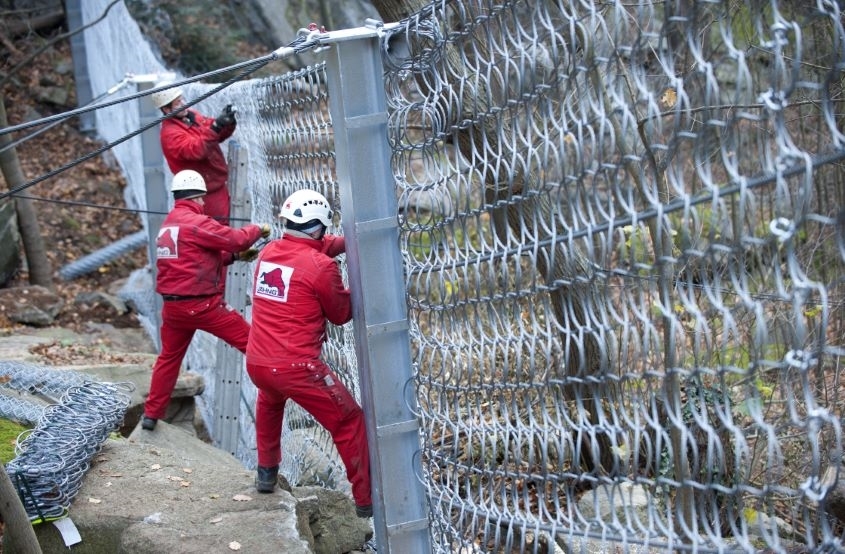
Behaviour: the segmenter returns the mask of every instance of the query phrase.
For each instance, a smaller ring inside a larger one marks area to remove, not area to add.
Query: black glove
[[[222,112],[217,117],[212,125],[212,129],[218,133],[225,127],[236,124],[235,115],[235,110],[231,104],[226,106]]]

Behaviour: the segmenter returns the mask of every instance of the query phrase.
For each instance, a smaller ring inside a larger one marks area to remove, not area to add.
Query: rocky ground
[[[140,429],[138,424],[149,383],[150,354],[151,344],[144,340],[143,330],[102,325],[81,336],[62,328],[23,329],[20,334],[0,338],[0,361],[38,362],[44,350],[58,343],[73,345],[75,353],[89,347],[120,361],[105,362],[92,356],[77,358],[60,368],[51,365],[45,376],[68,369],[89,375],[98,382],[122,384],[119,389],[131,392],[120,433],[111,434],[91,460],[68,512],[82,540],[71,548],[76,554],[111,554],[122,551],[136,554],[229,552],[292,552],[331,554],[359,552],[371,535],[370,521],[355,517],[353,501],[343,492],[309,487],[279,488],[274,495],[255,494],[252,471],[247,471],[235,457],[197,438],[192,398],[204,390],[200,376],[183,373],[176,385],[170,411],[175,416],[159,423],[153,433]],[[34,526],[43,553],[65,551],[62,537],[51,523]],[[3,539],[0,551],[17,552],[12,536]]]

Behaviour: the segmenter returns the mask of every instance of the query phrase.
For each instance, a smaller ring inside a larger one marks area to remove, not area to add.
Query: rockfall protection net
[[[842,527],[833,501],[842,452],[840,370],[843,351],[844,171],[842,95],[845,34],[838,2],[631,2],[598,3],[566,1],[435,1],[399,26],[408,49],[385,37],[385,85],[405,270],[422,446],[420,475],[430,500],[432,541],[436,552],[550,552],[556,542],[574,550],[787,552],[797,542],[813,552],[842,551]],[[332,133],[327,107],[327,92],[321,65],[276,78],[241,83],[207,100],[207,113],[234,101],[238,107],[238,139],[249,149],[253,221],[267,221],[285,195],[302,187],[317,188],[340,210],[334,175]],[[333,330],[326,351],[331,364],[356,391],[351,335],[346,328]],[[285,442],[287,461],[294,431],[330,455],[332,442],[311,419],[291,408]],[[254,461],[253,390],[244,378],[241,458]],[[192,348],[192,367],[212,351],[204,345]]]
[[[436,2],[406,22],[410,56],[385,59],[392,142],[423,434],[423,478],[431,500],[433,537],[441,550],[474,543],[483,551],[547,551],[551,542],[593,537],[646,548],[703,551],[783,549],[793,540],[819,552],[840,549],[841,527],[819,507],[831,485],[822,475],[840,467],[842,401],[838,396],[843,348],[843,183],[843,18],[836,2]]]
[[[100,383],[81,373],[44,367],[28,363],[0,361],[0,398],[5,399],[1,405],[4,416],[35,427],[19,436],[15,446],[15,458],[6,464],[6,472],[17,490],[29,518],[36,523],[64,517],[72,501],[78,492],[91,460],[111,433],[119,428],[123,421],[133,387],[127,383]],[[45,404],[38,403],[37,398],[45,398]]]

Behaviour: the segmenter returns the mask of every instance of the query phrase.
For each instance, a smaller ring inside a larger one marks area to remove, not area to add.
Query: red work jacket
[[[185,123],[182,119],[174,117],[162,121],[160,136],[162,150],[171,171],[174,175],[180,171],[188,169],[196,171],[202,175],[205,180],[208,193],[212,194],[225,186],[228,178],[228,166],[220,144],[234,133],[236,125],[226,126],[218,134],[210,128],[215,119],[203,115],[193,110],[187,110],[194,114],[194,124]]]
[[[157,273],[156,291],[163,295],[194,296],[220,294],[224,293],[221,278],[223,266],[230,264],[234,261],[234,254],[248,248],[262,235],[260,226],[252,224],[237,229],[221,224],[203,213],[203,206],[191,200],[178,200],[163,222],[158,234],[156,263]]]
[[[257,261],[253,287],[252,326],[246,354],[248,364],[275,366],[292,362],[318,359],[325,339],[326,320],[340,326],[352,319],[350,293],[343,283],[339,267],[333,257],[345,250],[345,242],[342,237],[327,235],[321,240],[299,237],[286,233],[282,239],[272,241],[261,252]]]

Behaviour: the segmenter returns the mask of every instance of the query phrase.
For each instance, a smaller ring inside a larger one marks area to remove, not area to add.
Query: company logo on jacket
[[[254,296],[266,298],[270,300],[281,302],[286,302],[291,276],[293,272],[293,268],[286,266],[264,261],[259,264],[255,285]]]
[[[177,246],[179,230],[178,226],[166,227],[162,227],[159,232],[156,243],[158,258],[178,258],[178,250]]]

